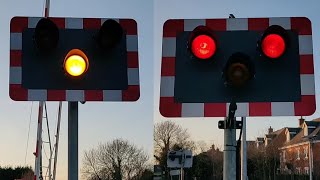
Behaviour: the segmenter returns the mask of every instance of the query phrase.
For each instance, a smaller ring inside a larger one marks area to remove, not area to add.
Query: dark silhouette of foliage
[[[28,166],[18,166],[14,168],[12,167],[0,167],[0,179],[7,180],[21,179],[24,178],[25,180],[29,180],[29,178],[33,179],[32,178],[32,176],[30,177],[30,174],[34,174],[32,168]]]

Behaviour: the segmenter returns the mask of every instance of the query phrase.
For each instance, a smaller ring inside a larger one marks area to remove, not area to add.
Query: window
[[[297,158],[295,159],[300,160],[300,149],[297,149]]]
[[[283,154],[283,162],[286,162],[286,151],[284,149]]]
[[[304,158],[307,159],[308,159],[308,147],[304,147]]]
[[[309,174],[309,167],[304,167],[304,172],[305,174]]]
[[[301,174],[301,168],[299,167],[296,168],[296,173],[299,174]]]

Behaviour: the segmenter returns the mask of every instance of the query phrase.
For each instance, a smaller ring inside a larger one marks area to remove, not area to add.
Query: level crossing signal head
[[[123,35],[123,29],[119,23],[114,20],[110,19],[109,19],[104,22],[99,30],[97,37],[97,42],[100,48],[104,49],[105,50],[109,50],[115,47],[120,41]]]
[[[64,68],[68,75],[75,77],[81,76],[82,75],[88,70],[89,66],[89,62],[88,58],[83,51],[82,51],[78,49],[72,49],[66,56],[64,62]]]
[[[26,101],[135,101],[139,99],[140,95],[140,88],[138,54],[138,46],[137,23],[132,19],[81,18],[45,17],[15,17],[11,20],[10,37],[10,96],[13,100]]]
[[[266,29],[262,37],[261,44],[261,49],[264,55],[269,58],[272,59],[277,59],[281,57],[285,52],[287,48],[290,44],[288,34],[286,30],[282,27],[278,25],[272,25]]]
[[[210,29],[205,26],[198,26],[198,27],[194,29],[190,37],[189,43],[189,47],[191,47],[191,50],[194,56],[199,59],[202,60],[207,60],[209,59],[215,54],[216,50],[216,43],[213,36],[212,35]]]
[[[50,20],[51,19],[45,18],[41,18],[43,19],[40,19],[35,28],[34,37],[35,43],[40,52],[49,52],[56,48],[58,44],[59,38],[59,30],[55,23]]]
[[[269,18],[237,18],[215,19],[170,19],[164,23],[163,33],[161,79],[160,92],[160,113],[166,117],[227,117],[228,106],[231,102],[242,103],[235,116],[290,116],[311,115],[315,110],[315,94],[311,22],[305,17],[271,17]]]

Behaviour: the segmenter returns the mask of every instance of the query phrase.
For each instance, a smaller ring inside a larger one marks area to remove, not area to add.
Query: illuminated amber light
[[[87,56],[81,50],[77,49],[70,50],[66,57],[64,63],[64,68],[67,73],[72,76],[79,76],[83,74],[87,71],[89,64],[89,62]]]

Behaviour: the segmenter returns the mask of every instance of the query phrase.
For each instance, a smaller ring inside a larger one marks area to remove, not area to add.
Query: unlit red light
[[[87,71],[89,63],[88,64],[88,59],[84,53],[80,50],[76,49],[72,49],[68,54],[65,59],[64,66],[65,71],[70,75],[75,77],[83,74]]]
[[[284,53],[286,46],[284,39],[279,35],[277,34],[268,34],[262,41],[262,50],[265,55],[270,58],[274,58],[272,59],[278,58]]]
[[[216,50],[216,44],[213,38],[207,35],[200,35],[196,37],[195,37],[192,42],[192,46],[191,48],[192,52],[197,58],[202,59],[206,59],[211,58],[214,54]]]

